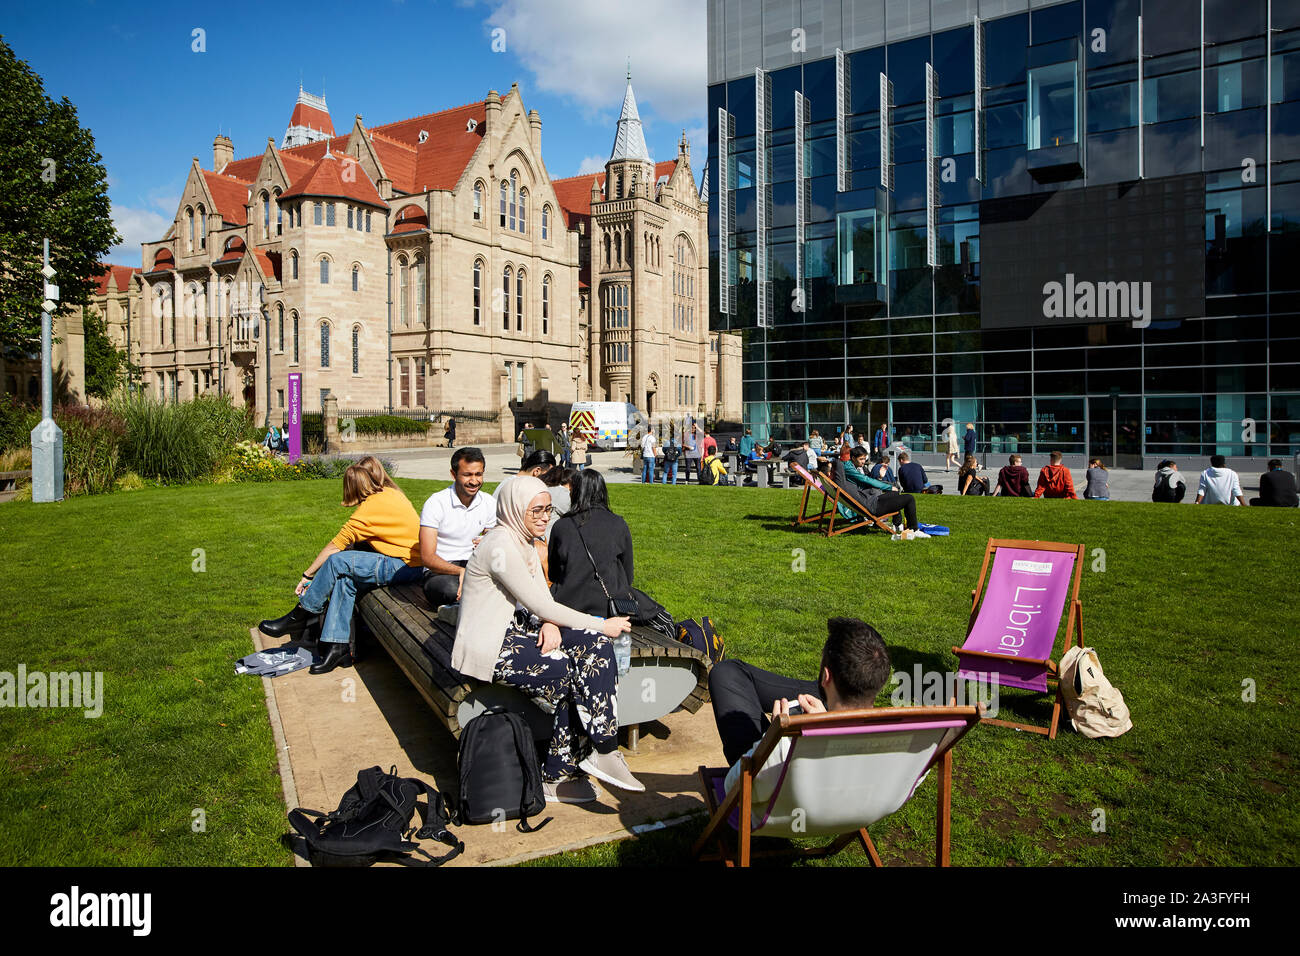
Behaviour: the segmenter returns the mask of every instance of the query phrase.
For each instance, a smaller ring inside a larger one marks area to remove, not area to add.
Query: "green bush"
[[[363,435],[395,436],[408,435],[426,435],[428,428],[428,422],[421,420],[392,415],[380,415],[376,416],[363,416],[352,419],[356,434]]]
[[[40,421],[40,413],[38,409],[21,402],[14,396],[0,394],[0,452],[30,445],[30,433]]]
[[[232,460],[234,444],[242,437],[247,421],[245,410],[234,406],[229,396],[202,396],[192,401],[163,404],[145,393],[122,399],[114,406],[126,423],[127,438],[124,450],[124,465],[145,478],[181,483],[208,478]]]
[[[85,494],[99,494],[111,492],[121,469],[121,456],[126,437],[126,423],[113,409],[67,405],[56,411],[56,422],[63,432],[65,490],[68,495]]]

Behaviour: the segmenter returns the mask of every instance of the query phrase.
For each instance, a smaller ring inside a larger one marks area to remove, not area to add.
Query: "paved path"
[[[378,452],[379,457],[396,462],[398,477],[449,480],[452,449],[418,447]],[[1110,486],[1112,500],[1149,502],[1155,473],[1135,470],[1115,469],[1110,472]],[[592,466],[600,470],[608,483],[631,483],[640,481],[640,459],[629,458],[624,450],[592,453]],[[514,443],[481,446],[486,459],[486,481],[497,482],[516,473],[519,462]],[[956,471],[944,473],[943,468],[928,468],[927,473],[932,483],[945,486],[951,494],[955,489]],[[1259,473],[1240,473],[1245,500],[1258,495]],[[1183,504],[1194,503],[1197,474],[1184,474],[1190,488]],[[1077,491],[1081,496],[1086,476],[1081,468],[1073,472]],[[982,473],[996,481],[996,468]],[[1031,471],[1031,478],[1036,479],[1036,471]]]

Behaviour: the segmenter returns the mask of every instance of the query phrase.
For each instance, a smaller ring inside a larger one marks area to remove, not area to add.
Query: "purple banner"
[[[999,548],[996,553],[976,622],[963,646],[963,650],[986,652],[1012,658],[1006,662],[977,657],[959,658],[961,665],[959,675],[974,678],[977,672],[988,673],[1001,684],[1046,692],[1046,669],[1041,665],[1013,659],[1018,658],[1045,660],[1051,656],[1075,562],[1075,553]]]
[[[288,417],[286,426],[288,433],[289,461],[292,463],[298,461],[301,456],[301,437],[302,373],[290,373],[288,377]]]

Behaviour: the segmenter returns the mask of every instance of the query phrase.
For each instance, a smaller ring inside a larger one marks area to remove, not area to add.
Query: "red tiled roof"
[[[599,183],[603,190],[606,173],[602,171],[552,181],[552,186],[559,202],[564,211],[568,228],[574,228],[578,219],[590,217],[591,212],[591,189],[593,181]],[[655,169],[656,180],[664,176],[671,176],[677,165],[676,159],[657,163]]]
[[[417,231],[427,229],[429,224],[427,215],[423,209],[415,204],[408,204],[401,209],[394,220],[395,224],[390,233],[395,234]]]
[[[335,131],[329,113],[302,103],[297,103],[291,115],[290,126],[302,126],[333,135]]]
[[[236,262],[241,261],[246,250],[246,245],[243,239],[238,236],[233,236],[227,241],[225,249],[222,256],[216,260],[216,264],[232,262]]]
[[[229,176],[204,170],[203,172],[208,189],[212,196],[218,212],[222,217],[224,224],[242,226],[247,224],[246,204],[248,200],[249,184]]]
[[[255,181],[262,165],[264,154],[231,161],[227,164],[222,174],[228,177],[243,181],[250,184]],[[314,161],[299,154],[295,154],[285,150],[274,150],[283,164],[290,182],[294,181],[310,169]]]
[[[269,253],[259,249],[254,250],[254,256],[265,278],[279,280],[281,276],[281,255],[274,253]]]
[[[157,251],[154,260],[153,271],[159,271],[173,268],[175,264],[175,260],[171,251],[165,247]]]
[[[282,200],[299,196],[324,196],[345,198],[379,207],[387,206],[360,164],[345,156],[341,159],[332,153],[318,160],[306,173],[296,180],[282,196]],[[342,172],[346,164],[352,166],[352,175],[345,179]]]
[[[142,268],[105,264],[101,273],[93,278],[96,285],[95,293],[101,295],[106,294],[109,290],[109,284],[110,276],[115,282],[117,291],[121,292],[126,291],[133,275],[142,272]]]

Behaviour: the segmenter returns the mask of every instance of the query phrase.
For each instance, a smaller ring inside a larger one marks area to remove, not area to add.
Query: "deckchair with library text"
[[[1063,612],[1065,616],[1061,655],[1076,641],[1083,647],[1081,604],[1079,594],[1084,556],[1084,545],[1055,542],[989,539],[976,590],[972,591],[972,609],[963,646],[952,648],[959,660],[958,678],[1048,694],[1049,682],[1056,685],[1050,727],[986,718],[988,723],[1046,735],[1054,740],[1058,729],[1062,700],[1057,664],[1052,656]]]

